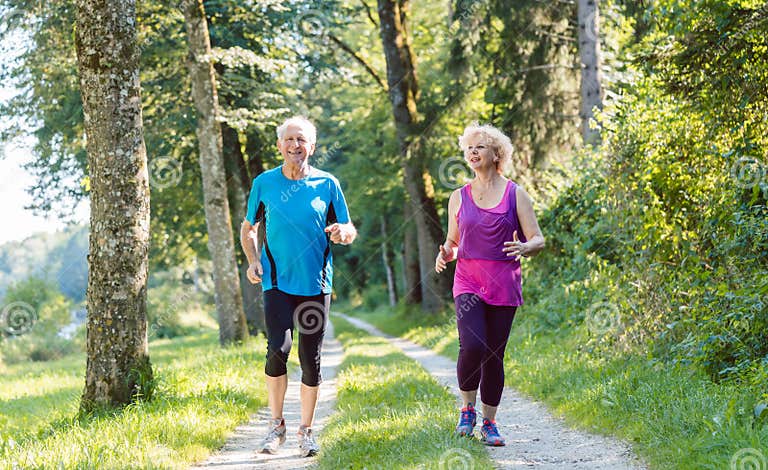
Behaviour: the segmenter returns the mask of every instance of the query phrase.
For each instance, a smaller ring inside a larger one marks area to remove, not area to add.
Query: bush
[[[51,285],[40,279],[30,278],[10,287],[4,300],[5,323],[4,328],[5,338],[0,346],[6,363],[13,364],[28,361],[44,361],[56,359],[81,350],[84,342],[82,333],[68,339],[59,335],[62,327],[70,323],[74,305]]]
[[[754,143],[730,129],[718,128],[690,106],[659,91],[659,85],[650,81],[637,85],[636,96],[627,98],[607,125],[605,143],[598,153],[578,155],[572,183],[539,218],[548,246],[546,253],[532,260],[525,277],[526,302],[536,303],[535,329],[583,327],[587,349],[598,348],[601,354],[623,350],[667,361],[700,366],[715,380],[747,378],[768,361],[768,304],[768,212],[765,193],[760,185],[747,186],[733,169]]]

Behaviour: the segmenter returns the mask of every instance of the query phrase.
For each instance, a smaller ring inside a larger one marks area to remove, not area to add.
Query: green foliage
[[[734,107],[728,96],[709,93],[693,95],[670,85],[668,73],[684,62],[693,60],[691,48],[705,47],[710,33],[702,24],[710,24],[704,12],[691,19],[689,10],[682,10],[675,17],[690,35],[677,32],[671,40],[675,51],[643,66],[662,72],[650,78],[636,77],[622,86],[631,93],[607,108],[602,116],[605,145],[594,155],[584,154],[576,158],[572,184],[564,189],[540,219],[550,249],[532,263],[526,286],[526,298],[542,308],[536,322],[540,331],[557,328],[564,332],[582,326],[586,347],[601,354],[630,351],[664,360],[701,366],[714,379],[746,379],[759,368],[768,354],[766,293],[768,288],[768,227],[765,122],[757,111],[768,103],[759,93],[748,108]],[[711,56],[708,77],[725,80],[736,72]],[[749,17],[756,13],[720,5],[720,15]],[[745,32],[743,48],[757,48],[763,40]],[[659,38],[653,30],[636,47],[642,50]],[[649,10],[652,15],[665,9],[665,3]],[[734,112],[741,121],[733,126]],[[749,24],[741,23],[742,31],[749,29]],[[596,330],[595,321],[606,323]]]
[[[48,283],[57,285],[63,294],[76,303],[84,300],[87,286],[87,273],[88,231],[86,226],[72,226],[56,233],[40,233],[32,235],[23,240],[10,242],[0,245],[0,295],[1,297],[9,285],[16,281],[33,277],[43,279]]]
[[[23,302],[30,306],[35,311],[39,311],[46,304],[51,301],[56,297],[61,295],[57,291],[54,286],[42,279],[35,277],[29,277],[29,278],[11,285],[6,292],[4,298],[4,303]]]
[[[5,362],[11,364],[29,361],[47,361],[57,359],[80,350],[84,341],[84,328],[80,328],[72,338],[63,337],[59,334],[62,328],[71,322],[74,304],[60,293],[53,285],[39,278],[29,278],[13,285],[7,291],[2,305],[4,314],[2,327],[4,339],[0,343],[0,349]]]

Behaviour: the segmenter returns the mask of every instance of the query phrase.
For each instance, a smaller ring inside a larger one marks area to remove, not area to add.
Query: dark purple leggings
[[[460,294],[455,300],[459,341],[459,354],[457,364],[457,373],[459,386],[462,391],[473,391],[479,388],[482,402],[490,406],[499,406],[504,384],[504,376],[503,357],[517,306],[490,306],[474,294]]]

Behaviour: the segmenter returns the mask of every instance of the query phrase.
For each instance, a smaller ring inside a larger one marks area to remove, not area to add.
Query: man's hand
[[[263,274],[262,263],[261,265],[260,259],[249,264],[247,271],[247,276],[250,282],[253,284],[261,283]]]
[[[347,224],[332,223],[323,230],[330,235],[330,239],[333,243],[340,244],[347,244],[351,243],[351,239],[353,238],[353,234],[347,229]]]

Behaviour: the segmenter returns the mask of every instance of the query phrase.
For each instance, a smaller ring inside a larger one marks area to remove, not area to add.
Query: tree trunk
[[[192,84],[192,95],[198,115],[197,135],[200,153],[199,157],[203,182],[204,206],[208,232],[208,247],[213,264],[216,306],[218,314],[220,343],[224,344],[244,339],[247,335],[246,325],[236,263],[227,192],[223,153],[222,133],[218,117],[218,101],[215,83],[215,73],[210,59],[211,55],[210,41],[202,0],[184,0],[183,5],[189,48],[188,66]]]
[[[415,224],[412,220],[413,207],[409,200],[404,203],[404,208],[405,222],[403,252],[403,268],[405,280],[405,287],[404,287],[406,303],[414,305],[420,304],[422,300],[421,279],[421,273],[418,255],[418,238],[416,232]]]
[[[247,168],[247,173],[248,175],[244,184],[245,191],[250,191],[252,180],[264,171],[264,166],[263,159],[260,153],[262,151],[262,147],[260,138],[256,132],[253,132],[247,136],[246,146]]]
[[[93,0],[77,0],[76,46],[87,146],[91,203],[87,305],[87,358],[85,386],[80,406],[81,412],[89,412],[99,408],[123,405],[151,393],[152,373],[148,350],[146,308],[149,238],[149,194],[147,160],[143,133],[139,73],[140,52],[137,46],[135,0],[116,0],[109,2]]]
[[[391,251],[388,241],[388,235],[385,216],[381,215],[380,218],[380,223],[382,240],[381,245],[382,255],[382,259],[386,275],[389,303],[393,308],[397,303],[398,297]]]
[[[246,213],[249,188],[244,188],[242,174],[246,169],[237,131],[225,123],[222,123],[222,130],[224,155],[229,198],[232,209],[232,225],[237,234]],[[254,285],[247,278],[248,261],[242,252],[238,250],[238,265],[241,290],[248,332],[253,335],[266,331],[262,296],[261,284]]]
[[[598,144],[600,140],[600,134],[599,129],[590,129],[589,122],[594,117],[593,108],[602,109],[602,103],[603,93],[601,83],[601,57],[599,37],[599,17],[598,0],[578,0],[578,36],[581,65],[581,106],[580,115],[582,122],[582,134],[584,143],[592,145]]]
[[[387,65],[387,78],[404,172],[404,184],[413,207],[412,215],[416,225],[418,245],[418,255],[421,277],[421,290],[422,308],[429,312],[436,312],[440,310],[449,294],[445,284],[434,272],[434,259],[439,245],[444,240],[431,189],[431,179],[419,155],[417,140],[419,133],[417,110],[418,86],[413,56],[410,47],[406,24],[408,5],[408,0],[378,0],[381,37]]]

